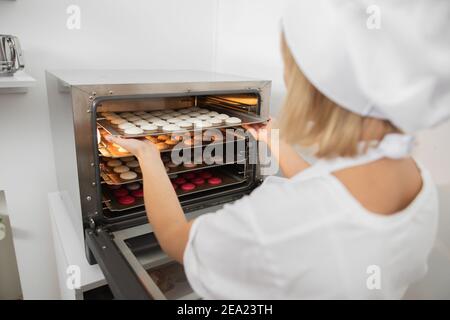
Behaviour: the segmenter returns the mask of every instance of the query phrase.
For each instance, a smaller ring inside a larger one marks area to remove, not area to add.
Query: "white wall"
[[[271,115],[277,115],[284,93],[282,60],[279,48],[280,22],[283,5],[283,1],[267,0],[218,0],[217,9],[215,48],[215,54],[216,58],[214,66],[218,72],[237,74],[258,78],[272,80],[272,94]]]
[[[0,34],[16,34],[20,39],[25,53],[26,69],[37,81],[37,86],[25,94],[0,94],[0,190],[5,190],[13,232],[24,298],[57,298],[58,294],[48,212],[47,193],[56,190],[53,156],[50,133],[44,73],[44,69],[69,68],[171,68],[211,70],[213,61],[213,38],[214,2],[207,0],[178,1],[174,0],[94,0],[42,0],[38,1],[21,0],[17,1],[0,1]],[[81,7],[81,29],[69,31],[66,27],[66,7],[72,3]]]

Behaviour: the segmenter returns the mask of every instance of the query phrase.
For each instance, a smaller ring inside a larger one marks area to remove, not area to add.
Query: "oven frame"
[[[263,110],[269,110],[263,106],[268,102],[264,100],[265,87],[247,87],[240,89],[235,89],[203,90],[193,91],[189,89],[180,92],[166,93],[168,92],[158,93],[137,94],[128,92],[125,94],[107,95],[109,96],[100,95],[96,92],[92,92],[92,95],[87,97],[89,108],[85,111],[89,118],[90,129],[87,131],[80,130],[85,123],[79,123],[79,131],[75,130],[76,134],[77,146],[84,149],[91,148],[89,152],[77,150],[77,155],[84,155],[76,158],[78,159],[80,193],[82,213],[83,228],[95,228],[95,226],[107,224],[103,216],[100,172],[98,150],[96,132],[96,119],[97,109],[102,102],[114,100],[118,101],[123,100],[139,100],[157,98],[180,97],[248,93],[252,93],[258,96],[258,101],[257,112],[258,116],[264,116]],[[248,184],[229,192],[236,199],[249,192],[255,188],[262,180],[258,164],[254,165],[253,180]],[[131,227],[137,224],[145,223],[145,214],[142,219],[136,218],[124,223],[119,222],[110,226],[117,230],[120,226]],[[224,195],[213,195],[209,197],[210,205],[207,201],[194,201],[203,203],[200,208],[211,206],[217,203],[217,197],[221,197]],[[83,98],[76,94],[73,101],[78,101]],[[85,133],[89,132],[90,139],[88,139],[86,134],[80,135],[81,132]],[[84,162],[84,170],[79,170],[83,165],[79,162]],[[89,160],[83,159],[87,156]],[[86,166],[87,161],[90,165]],[[233,200],[222,201],[228,202]]]

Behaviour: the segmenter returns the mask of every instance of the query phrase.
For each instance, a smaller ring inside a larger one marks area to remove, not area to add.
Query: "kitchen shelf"
[[[36,80],[32,77],[23,71],[18,71],[11,76],[0,76],[0,93],[23,93],[27,92],[28,88],[35,86]]]

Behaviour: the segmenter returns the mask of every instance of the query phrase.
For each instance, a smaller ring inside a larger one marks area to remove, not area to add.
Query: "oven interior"
[[[190,120],[201,111],[199,116],[211,114],[211,118],[221,114],[240,119],[240,124],[227,123],[225,119],[221,124],[201,129],[194,127],[184,130],[183,137],[189,141],[185,143],[181,141],[175,145],[168,145],[167,137],[178,139],[177,132],[163,132],[161,126],[156,130],[129,137],[149,140],[163,147],[160,151],[161,157],[166,166],[167,173],[173,184],[185,213],[234,200],[254,189],[259,182],[258,169],[255,161],[256,143],[242,128],[243,124],[261,123],[268,120],[260,116],[260,97],[258,92],[251,92],[177,95],[105,97],[97,100],[94,116],[97,141],[95,151],[98,155],[96,165],[99,206],[99,215],[104,225],[108,225],[111,230],[132,227],[146,222],[145,211],[142,195],[142,176],[134,158],[124,150],[107,142],[105,138],[107,134],[119,135],[127,137],[126,131],[120,128],[120,124],[113,124],[111,119],[123,118],[134,125],[141,120],[156,124],[154,117],[167,122],[167,116],[193,115]],[[122,179],[121,170],[126,170],[137,173],[131,175],[132,179]],[[207,136],[204,130],[212,130],[213,134]],[[126,167],[118,171],[117,166]],[[215,183],[211,178],[218,178]],[[190,187],[194,184],[192,191],[186,184]],[[174,161],[174,154],[178,161]]]

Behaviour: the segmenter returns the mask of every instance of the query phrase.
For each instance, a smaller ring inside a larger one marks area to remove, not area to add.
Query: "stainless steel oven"
[[[192,71],[98,70],[57,70],[46,73],[47,86],[58,187],[75,228],[85,245],[87,259],[92,264],[98,263],[115,298],[154,299],[190,299],[197,298],[190,288],[181,265],[172,261],[162,252],[147,220],[140,185],[142,178],[135,160],[126,151],[104,139],[106,133],[149,140],[157,145],[185,213],[190,218],[212,211],[249,193],[262,182],[257,152],[257,145],[240,127],[245,123],[261,123],[268,120],[271,81],[248,79],[234,76]],[[185,162],[177,163],[170,157],[176,151]],[[224,134],[206,136],[205,129]],[[193,123],[182,130],[180,121]],[[213,161],[205,161],[206,151]],[[195,153],[203,154],[198,161]]]

